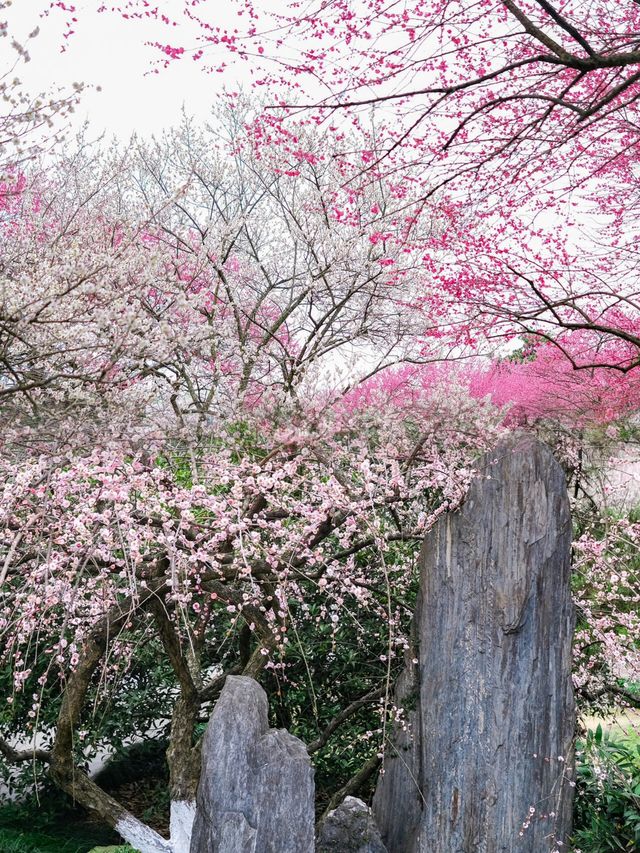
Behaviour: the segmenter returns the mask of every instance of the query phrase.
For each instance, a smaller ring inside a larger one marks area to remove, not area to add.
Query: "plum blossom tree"
[[[39,34],[39,27],[35,27],[25,39],[19,40],[9,34],[8,23],[0,18],[0,43],[6,43],[10,38],[11,59],[5,61],[0,69],[0,100],[3,106],[0,122],[0,202],[10,193],[19,164],[59,142],[64,131],[64,121],[73,110],[83,89],[82,83],[75,83],[69,92],[56,89],[34,95],[26,91],[18,75],[23,65],[31,60],[30,52],[32,44]],[[0,14],[10,4],[1,1]]]
[[[505,429],[503,404],[511,404],[511,420],[572,417],[581,406],[585,424],[623,414],[629,401],[623,392],[606,409],[600,372],[569,372],[554,348],[532,360],[460,372],[426,362],[424,342],[435,317],[419,296],[428,285],[420,257],[393,235],[407,223],[397,210],[405,205],[383,180],[354,195],[340,187],[341,161],[328,155],[322,139],[303,129],[306,153],[294,169],[282,161],[280,144],[256,143],[254,122],[234,108],[214,131],[204,132],[189,124],[162,140],[98,156],[86,144],[45,172],[32,167],[3,211],[2,389],[4,418],[0,630],[7,696],[0,750],[11,765],[42,765],[57,785],[111,824],[142,851],[186,850],[199,767],[199,730],[229,673],[259,675],[271,686],[276,708],[304,732],[311,753],[329,749],[344,725],[369,708],[367,761],[353,768],[356,783],[373,775],[390,708],[384,697],[404,647],[414,581],[414,545],[435,520],[464,497],[473,458]],[[127,735],[143,739],[159,729],[167,738],[172,818],[171,840],[164,839],[89,778],[84,765],[99,747],[121,737],[124,718]],[[583,683],[590,696],[613,685],[626,635],[610,629],[585,671],[599,676]],[[588,585],[589,630],[609,624],[596,610],[606,585]],[[290,690],[307,697],[309,717],[299,721],[277,697]],[[327,683],[314,662],[314,648],[326,648],[325,670],[337,659],[343,683]],[[584,538],[584,566],[599,579],[602,565],[593,536]],[[339,655],[346,637],[359,648],[355,677]],[[19,731],[35,738],[26,749],[11,739]],[[610,660],[610,678],[598,664]],[[557,403],[572,399],[572,413]]]
[[[619,158],[625,161],[637,131],[632,120],[639,80],[638,11],[636,2],[559,3],[548,0],[486,0],[476,3],[441,0],[390,5],[374,0],[368,2],[319,4],[301,12],[295,5],[284,4],[278,9],[260,2],[240,3],[236,28],[217,27],[205,2],[199,10],[186,3],[175,17],[162,16],[174,44],[157,44],[168,62],[183,57],[188,48],[198,48],[194,58],[211,70],[212,48],[221,45],[245,59],[262,60],[264,72],[256,71],[258,85],[279,81],[286,90],[308,91],[309,83],[321,83],[325,91],[308,103],[328,111],[389,102],[398,104],[405,123],[369,161],[374,161],[403,146],[414,160],[431,166],[431,189],[455,177],[440,170],[440,164],[454,165],[457,175],[467,172],[478,174],[495,166],[503,179],[518,166],[534,171],[541,160],[583,152],[606,131],[618,130],[606,150],[590,151],[581,166],[585,171],[611,165]],[[135,0],[109,7],[129,18],[159,19],[160,11]],[[563,160],[553,160],[554,167],[563,166]],[[519,171],[519,183],[528,176]]]
[[[208,71],[224,72],[232,62],[252,64],[256,86],[272,91],[272,108],[262,120],[291,153],[286,127],[300,109],[310,122],[330,127],[351,165],[350,187],[394,175],[399,193],[409,182],[413,191],[406,204],[414,213],[432,215],[431,200],[448,210],[447,244],[453,260],[440,275],[440,288],[449,305],[463,303],[474,320],[474,334],[507,337],[525,333],[553,343],[576,368],[602,365],[628,372],[638,365],[639,352],[636,256],[636,176],[639,12],[637,2],[556,3],[551,0],[484,0],[480,2],[432,0],[390,5],[377,1],[320,3],[302,11],[298,4],[237,3],[237,25],[221,27],[208,3],[179,3],[173,16],[147,3],[132,0],[102,8],[129,19],[140,18],[166,28],[166,40],[152,38],[165,63],[192,57]],[[341,138],[345,123],[356,120],[368,124],[371,110],[379,133],[355,150]],[[461,333],[458,321],[447,331]]]
[[[10,679],[1,752],[10,763],[43,765],[57,785],[106,819],[142,851],[186,850],[198,771],[199,730],[229,672],[262,676],[287,724],[299,722],[277,697],[294,687],[305,695],[312,722],[305,731],[310,753],[322,750],[358,712],[380,702],[376,736],[383,742],[389,714],[388,684],[405,645],[414,576],[413,546],[440,514],[463,499],[474,456],[511,424],[555,418],[567,467],[579,476],[581,447],[574,426],[606,425],[636,409],[637,308],[630,204],[616,205],[608,188],[614,176],[631,200],[632,156],[610,159],[595,143],[607,127],[618,147],[633,107],[633,61],[634,37],[618,13],[603,39],[588,15],[602,15],[610,3],[578,8],[585,45],[597,47],[582,75],[571,64],[587,50],[565,25],[573,8],[552,14],[550,5],[432,3],[406,8],[330,4],[298,22],[284,17],[281,30],[301,32],[302,61],[285,69],[289,86],[274,110],[254,116],[241,98],[226,107],[224,122],[205,132],[187,122],[178,133],[97,158],[85,144],[44,172],[33,165],[16,173],[1,210],[0,396],[3,402],[0,637]],[[585,526],[576,548],[582,583],[579,686],[592,698],[619,688],[616,665],[637,662],[633,613],[638,577],[623,571],[619,540],[631,550],[639,532],[631,522],[606,531]],[[129,734],[143,738],[158,724],[168,737],[172,840],[163,839],[88,778],[85,761],[114,734],[108,715],[127,716]],[[542,206],[555,211],[574,180],[610,217],[600,235],[610,241],[584,254],[548,227],[529,225]],[[524,335],[544,342],[509,360],[458,372],[430,364]],[[365,675],[319,689],[312,648],[325,648],[328,670],[348,633]],[[188,6],[206,44],[220,42],[239,55],[266,56],[264,32],[223,33]],[[370,129],[357,117],[349,128],[337,112],[370,107],[346,86],[370,87],[399,111]],[[306,74],[323,74],[333,93],[296,116],[288,104]],[[538,33],[579,44],[562,58]],[[354,778],[375,772],[378,742],[372,737],[369,759]],[[24,730],[42,740],[20,749],[10,736]],[[152,720],[143,702],[126,701],[129,691],[139,698],[157,692]],[[419,92],[400,88],[408,72],[421,77]]]
[[[6,209],[1,231],[6,251],[2,277],[4,419],[0,636],[8,680],[2,755],[12,764],[40,762],[57,785],[111,824],[141,851],[186,850],[199,768],[199,727],[229,673],[264,674],[280,687],[295,677],[289,661],[305,656],[316,635],[335,650],[341,632],[366,633],[367,676],[328,689],[322,701],[303,676],[316,709],[309,737],[311,752],[325,748],[342,722],[382,699],[405,641],[414,563],[412,543],[464,493],[474,455],[502,431],[500,414],[488,402],[472,399],[452,382],[432,381],[398,397],[398,386],[381,380],[364,398],[357,388],[397,362],[421,363],[423,318],[405,316],[416,259],[371,236],[371,207],[392,233],[396,213],[384,183],[344,205],[345,220],[326,214],[341,193],[334,188],[337,165],[316,139],[317,156],[301,163],[295,176],[262,144],[256,157],[252,133],[206,136],[187,124],[178,135],[96,159],[86,146],[44,174],[32,170]],[[104,719],[126,712],[131,736],[147,737],[152,724],[167,736],[173,840],[163,839],[93,782],[84,770],[86,760],[114,734]],[[134,712],[126,691],[158,691],[153,713]],[[156,679],[143,672],[149,649],[164,663]],[[347,372],[338,370],[335,353],[359,353]],[[10,735],[25,731],[39,741],[19,749]],[[374,742],[368,774],[377,767]]]

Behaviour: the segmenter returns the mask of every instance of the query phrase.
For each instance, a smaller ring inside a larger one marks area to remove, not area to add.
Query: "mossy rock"
[[[88,853],[137,853],[134,848],[133,848],[128,845],[118,845],[114,846],[101,846],[92,848]]]

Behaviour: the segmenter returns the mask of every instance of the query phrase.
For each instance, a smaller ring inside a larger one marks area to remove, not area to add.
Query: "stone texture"
[[[370,810],[362,800],[352,797],[347,797],[335,810],[331,811],[323,821],[319,828],[316,846],[316,853],[387,853],[387,849],[383,843],[377,826]]]
[[[208,724],[202,751],[202,769],[190,853],[312,853],[314,846],[314,792],[313,771],[304,743],[283,730],[269,730],[266,693],[252,678],[237,676],[228,678]]]
[[[518,436],[504,442],[484,458],[462,509],[442,518],[423,544],[419,595],[414,623],[415,644],[397,687],[398,702],[406,708],[410,732],[397,731],[385,757],[384,768],[374,799],[374,812],[389,853],[545,853],[555,848],[554,838],[567,844],[571,823],[572,789],[567,780],[573,769],[572,740],[575,716],[571,677],[571,648],[574,620],[570,591],[570,519],[564,474],[547,447],[527,436]]]

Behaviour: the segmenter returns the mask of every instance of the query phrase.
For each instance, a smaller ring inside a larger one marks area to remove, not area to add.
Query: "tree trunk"
[[[375,794],[374,811],[390,853],[542,853],[567,844],[571,826],[573,755],[575,716],[571,676],[571,648],[574,620],[570,591],[570,552],[571,526],[564,472],[546,447],[529,437],[519,436],[503,442],[480,463],[475,481],[461,510],[442,518],[423,543],[420,588],[414,626],[415,647],[397,689],[397,703],[405,708],[410,730],[397,729],[386,751],[384,771]]]

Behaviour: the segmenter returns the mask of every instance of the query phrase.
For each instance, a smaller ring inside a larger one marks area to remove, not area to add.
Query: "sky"
[[[123,20],[118,14],[96,12],[103,0],[74,0],[78,19],[73,36],[65,39],[66,17],[59,13],[43,14],[52,0],[0,0],[0,20],[7,19],[9,32],[24,44],[29,33],[39,26],[40,34],[29,43],[30,63],[19,63],[15,71],[31,94],[35,94],[58,87],[67,92],[78,82],[86,86],[71,124],[69,136],[85,122],[89,122],[89,140],[104,135],[127,141],[133,132],[149,137],[179,123],[182,111],[203,121],[210,116],[212,106],[224,90],[251,89],[253,63],[238,61],[232,65],[230,54],[223,48],[207,48],[206,64],[228,63],[224,73],[205,73],[202,62],[195,62],[189,52],[166,68],[158,68],[159,51],[146,43],[150,41],[185,43],[187,47],[192,33],[194,52],[198,47],[196,26],[174,29],[152,21]],[[239,4],[234,0],[200,0],[197,8],[202,17],[220,27],[232,29],[245,21],[238,21]],[[154,5],[173,19],[184,21],[185,0],[156,0]],[[0,76],[15,60],[16,55],[8,39],[0,39]],[[270,12],[285,8],[289,0],[267,0]]]
[[[205,73],[201,64],[193,61],[190,55],[153,74],[154,61],[160,53],[144,43],[151,39],[166,42],[172,37],[167,28],[152,22],[123,21],[117,14],[97,14],[99,3],[82,0],[74,4],[78,10],[76,31],[72,37],[64,40],[64,17],[57,12],[44,17],[40,12],[50,4],[44,0],[13,0],[0,14],[8,22],[9,32],[24,44],[28,33],[40,26],[40,34],[29,43],[30,63],[18,65],[13,73],[19,77],[28,91],[33,94],[59,86],[69,90],[75,81],[87,86],[72,122],[78,127],[87,119],[94,134],[105,132],[127,140],[133,131],[149,136],[178,122],[183,106],[188,114],[204,119],[208,116],[212,105],[223,89],[248,88],[250,84],[249,63],[239,63],[225,70],[225,74]],[[237,13],[230,0],[219,0],[208,7],[214,8],[216,25],[234,27]],[[9,39],[0,39],[0,74],[14,62],[16,54],[11,48]],[[163,0],[162,9],[179,16],[184,0]],[[216,57],[212,52],[208,57],[213,63]],[[228,61],[228,56],[220,53],[219,57]]]
[[[116,14],[99,14],[97,10],[103,0],[73,0],[78,19],[73,37],[65,39],[66,16],[58,13],[42,14],[51,4],[51,0],[0,0],[0,21],[7,19],[9,32],[24,44],[29,33],[39,26],[40,34],[28,43],[31,62],[19,64],[12,73],[20,77],[26,90],[34,94],[60,87],[64,91],[71,91],[74,83],[86,84],[66,138],[72,138],[74,129],[79,129],[86,120],[89,124],[88,140],[104,135],[127,141],[133,132],[147,137],[179,123],[182,110],[200,120],[206,120],[224,88],[233,91],[250,88],[252,63],[238,61],[234,66],[224,48],[210,48],[205,58],[208,64],[230,63],[223,74],[205,72],[201,63],[195,62],[188,51],[182,59],[154,73],[160,53],[146,42],[155,40],[165,43],[172,41],[172,30],[152,21],[126,21]],[[238,3],[234,0],[200,0],[197,8],[201,15],[219,27],[231,29],[238,25]],[[578,247],[588,237],[583,230],[592,228],[596,223],[594,213],[581,208],[581,228],[570,229],[570,242]],[[155,0],[155,5],[172,18],[183,20],[184,0]],[[8,39],[0,39],[0,76],[10,68],[17,56]],[[189,45],[189,33],[193,33],[193,48],[197,50],[196,29],[186,27],[173,35],[174,42]],[[561,226],[559,215],[546,210],[543,224],[547,227]],[[283,7],[289,0],[265,0],[271,12]],[[288,44],[288,50],[295,50],[295,44]],[[569,210],[573,219],[577,212]]]

